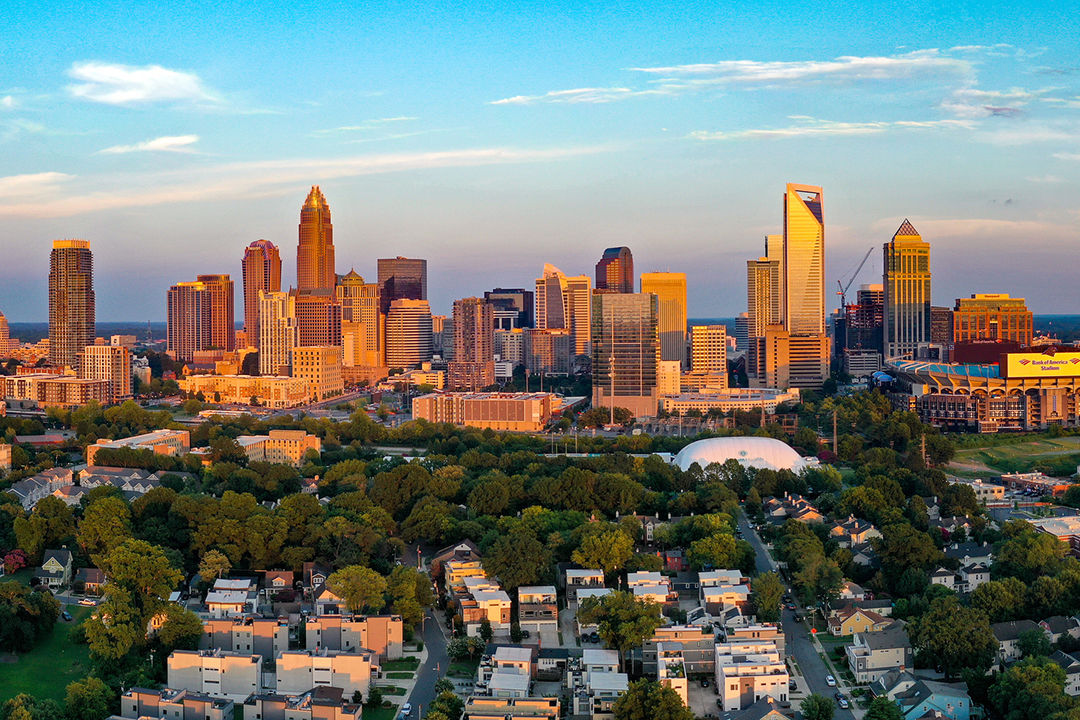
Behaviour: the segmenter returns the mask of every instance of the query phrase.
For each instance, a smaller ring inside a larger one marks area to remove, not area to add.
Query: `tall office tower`
[[[1030,346],[1033,338],[1033,313],[1028,309],[1024,298],[1014,298],[1006,293],[980,293],[956,300],[953,312],[953,342],[957,343],[981,340],[1016,343],[1022,346]]]
[[[300,212],[299,239],[297,254],[297,289],[303,292],[319,290],[333,292],[336,278],[335,269],[335,253],[330,209],[319,187],[313,186]]]
[[[782,316],[780,259],[762,257],[755,260],[747,260],[747,302],[749,327],[748,332],[750,337],[760,337],[764,335],[765,327],[782,323]]]
[[[275,293],[281,291],[281,261],[278,247],[266,240],[260,239],[247,246],[242,262],[244,305],[244,332],[248,345],[258,346],[260,335],[258,323],[259,313],[259,292]]]
[[[595,269],[596,289],[609,292],[624,293],[634,293],[635,278],[632,253],[628,247],[613,247],[605,250]]]
[[[590,335],[592,291],[589,277],[584,275],[569,277],[557,268],[549,264],[545,264],[541,278],[535,281],[535,309],[536,328],[541,329],[569,329],[574,337],[574,355],[590,355]]]
[[[95,341],[95,295],[93,287],[93,259],[89,242],[84,239],[54,240],[50,257],[49,290],[49,361],[55,365],[75,366],[78,352]]]
[[[174,358],[183,362],[192,361],[195,352],[214,349],[229,351],[234,349],[235,329],[233,319],[234,290],[232,282],[228,275],[198,275],[195,282],[180,282],[171,287],[167,294],[167,351]]]
[[[659,304],[659,326],[661,349],[661,361],[678,361],[684,369],[687,363],[686,351],[687,339],[687,290],[685,273],[667,272],[651,272],[641,274],[641,292],[656,294]]]
[[[377,279],[381,294],[384,313],[388,312],[390,304],[396,299],[427,300],[427,261],[423,259],[412,259],[399,256],[395,258],[377,259]]]
[[[12,344],[10,336],[10,330],[8,322],[4,314],[0,311],[0,359],[6,359],[12,348]]]
[[[783,323],[787,331],[793,335],[810,335],[825,334],[825,306],[824,273],[825,245],[823,211],[823,192],[821,187],[788,183],[784,197],[783,272]]]
[[[659,325],[659,304],[655,295],[647,293],[609,293],[594,295],[591,312],[593,389],[592,403],[594,407],[625,407],[637,417],[647,417],[656,415],[658,369],[660,358]]]
[[[429,304],[426,300],[398,299],[391,302],[386,321],[386,343],[387,365],[392,368],[410,369],[432,359],[432,317]]]
[[[704,374],[727,375],[727,336],[726,325],[696,325],[691,328],[691,371],[696,374]]]
[[[535,300],[533,291],[519,288],[511,289],[499,288],[484,292],[484,299],[493,305],[496,311],[503,310],[515,310],[518,314],[517,322],[513,327],[524,328],[530,328],[535,326],[534,309]],[[503,327],[502,329],[510,330],[512,327]]]
[[[306,292],[291,290],[295,303],[298,333],[298,346],[342,346],[342,305],[332,291],[321,290]]]
[[[259,371],[261,375],[291,375],[292,352],[298,343],[298,330],[294,295],[286,292],[272,292],[260,291],[258,300],[259,320],[258,325]]]
[[[453,305],[454,349],[454,360],[448,364],[447,380],[449,388],[479,390],[494,384],[493,337],[494,332],[493,307],[482,298],[472,297],[456,300]]]
[[[735,338],[735,350],[742,352],[746,352],[749,344],[750,335],[750,318],[748,312],[742,312],[735,319],[734,340]]]
[[[883,315],[884,351],[886,358],[913,357],[918,344],[929,342],[931,319],[931,292],[930,247],[906,218],[894,235],[891,241],[883,245],[884,311]]]
[[[78,364],[77,375],[80,379],[108,381],[109,387],[109,402],[114,404],[122,402],[132,397],[132,367],[130,350],[123,346],[101,345],[90,345],[82,349],[78,354]]]
[[[385,316],[381,310],[381,301],[378,283],[365,283],[365,279],[353,270],[339,278],[336,291],[342,310],[342,332],[343,362],[346,367],[385,367]]]

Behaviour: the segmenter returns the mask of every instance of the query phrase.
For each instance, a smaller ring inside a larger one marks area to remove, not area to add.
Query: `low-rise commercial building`
[[[367,698],[373,676],[377,676],[379,671],[377,656],[369,650],[358,648],[349,651],[333,651],[324,649],[287,651],[278,655],[276,665],[276,686],[278,694],[299,695],[313,688],[329,687],[340,688],[348,698],[356,691]]]
[[[697,411],[705,414],[714,409],[725,413],[733,411],[748,412],[759,412],[763,410],[768,414],[775,414],[778,405],[799,402],[800,396],[798,389],[782,390],[763,388],[738,388],[714,389],[705,385],[695,392],[683,392],[679,394],[659,397],[659,408],[673,414],[685,415],[689,411]],[[695,381],[693,377],[682,376],[689,383]]]
[[[306,647],[310,649],[322,649],[336,651],[347,651],[357,648],[363,648],[371,651],[381,660],[396,660],[402,657],[404,624],[400,615],[382,615],[364,616],[342,615],[322,615],[307,619],[305,627]]]
[[[218,650],[174,650],[167,659],[167,686],[237,701],[241,701],[262,688],[262,656],[246,653],[225,652]]]
[[[429,394],[414,398],[412,407],[413,417],[437,423],[444,422],[458,425],[503,431],[534,432],[542,431],[552,418],[554,396],[549,393],[462,393]]]
[[[1074,556],[1080,556],[1080,516],[1067,516],[1030,520],[1028,521],[1036,530],[1054,536],[1067,547],[1067,552]]]
[[[274,409],[283,409],[307,404],[311,399],[310,384],[303,378],[273,375],[256,376],[238,375],[211,375],[193,375],[178,381],[181,390],[190,394],[202,393],[208,401],[229,404],[251,404],[253,400],[258,406]]]
[[[261,461],[284,464],[300,467],[307,452],[311,450],[321,452],[321,440],[317,436],[309,434],[302,430],[277,430],[270,430],[268,435],[250,436],[246,435],[235,438],[250,462],[257,462]]]
[[[186,453],[190,450],[190,433],[186,430],[177,430],[161,429],[140,435],[114,440],[99,441],[88,446],[86,450],[86,459],[87,465],[93,466],[95,462],[95,456],[101,449],[112,449],[129,448],[135,450],[148,450],[160,455],[174,456]]]

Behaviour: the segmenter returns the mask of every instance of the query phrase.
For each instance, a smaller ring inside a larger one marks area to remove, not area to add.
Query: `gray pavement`
[[[432,610],[428,608],[423,629],[423,639],[427,653],[426,659],[417,670],[416,681],[410,694],[404,699],[412,704],[412,718],[421,718],[425,708],[430,707],[435,697],[434,685],[448,670],[449,659],[446,650],[446,640],[437,616],[433,614]]]

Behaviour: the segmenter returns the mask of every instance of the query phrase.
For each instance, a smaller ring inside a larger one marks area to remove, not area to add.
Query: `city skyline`
[[[163,320],[165,290],[178,279],[208,272],[241,276],[237,261],[222,251],[264,238],[282,248],[294,247],[296,196],[320,183],[334,208],[338,267],[374,277],[371,257],[425,257],[431,265],[431,306],[445,314],[454,300],[500,285],[525,288],[545,261],[587,275],[604,247],[630,246],[640,271],[687,271],[690,316],[733,316],[741,306],[740,268],[764,234],[776,233],[774,187],[790,180],[826,187],[831,197],[826,286],[846,277],[867,247],[884,243],[906,216],[935,248],[935,302],[945,304],[974,292],[1008,292],[1026,297],[1037,313],[1067,312],[1080,298],[1066,266],[1051,261],[1078,238],[1071,186],[1080,176],[1080,99],[1073,58],[1078,22],[1053,8],[1021,3],[1004,9],[979,6],[943,13],[933,9],[820,8],[812,41],[775,3],[741,14],[721,8],[648,7],[620,15],[556,5],[550,29],[538,11],[466,12],[374,8],[362,20],[338,9],[318,7],[324,44],[289,43],[315,9],[294,5],[235,11],[227,24],[200,10],[182,10],[163,20],[139,8],[55,7],[11,16],[19,31],[0,52],[0,146],[0,206],[7,260],[0,269],[0,307],[15,322],[47,318],[41,258],[52,239],[79,236],[93,242],[100,279],[99,317],[103,320]],[[270,57],[252,39],[279,32],[283,50]],[[121,19],[131,42],[117,49],[113,30]],[[292,262],[286,263],[283,286],[297,285]],[[411,14],[425,14],[420,32]]]

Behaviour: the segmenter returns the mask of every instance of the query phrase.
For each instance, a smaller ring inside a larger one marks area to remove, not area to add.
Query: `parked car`
[[[401,707],[399,715],[400,718],[406,718],[410,717],[412,712],[412,708],[410,703],[406,702]]]
[[[843,709],[849,709],[849,702],[845,697],[841,696],[837,701],[840,708]]]
[[[837,683],[835,677],[831,675],[826,675],[825,679],[826,683],[829,687],[836,687]]]
[[[67,611],[66,610],[61,613],[61,618],[65,621],[70,622],[73,620],[73,616]]]
[[[710,682],[709,682],[708,678],[702,678],[700,682],[700,684],[702,688],[706,688],[710,686]]]
[[[97,603],[95,599],[89,598],[83,598],[78,601],[78,605],[85,606],[95,606]]]

